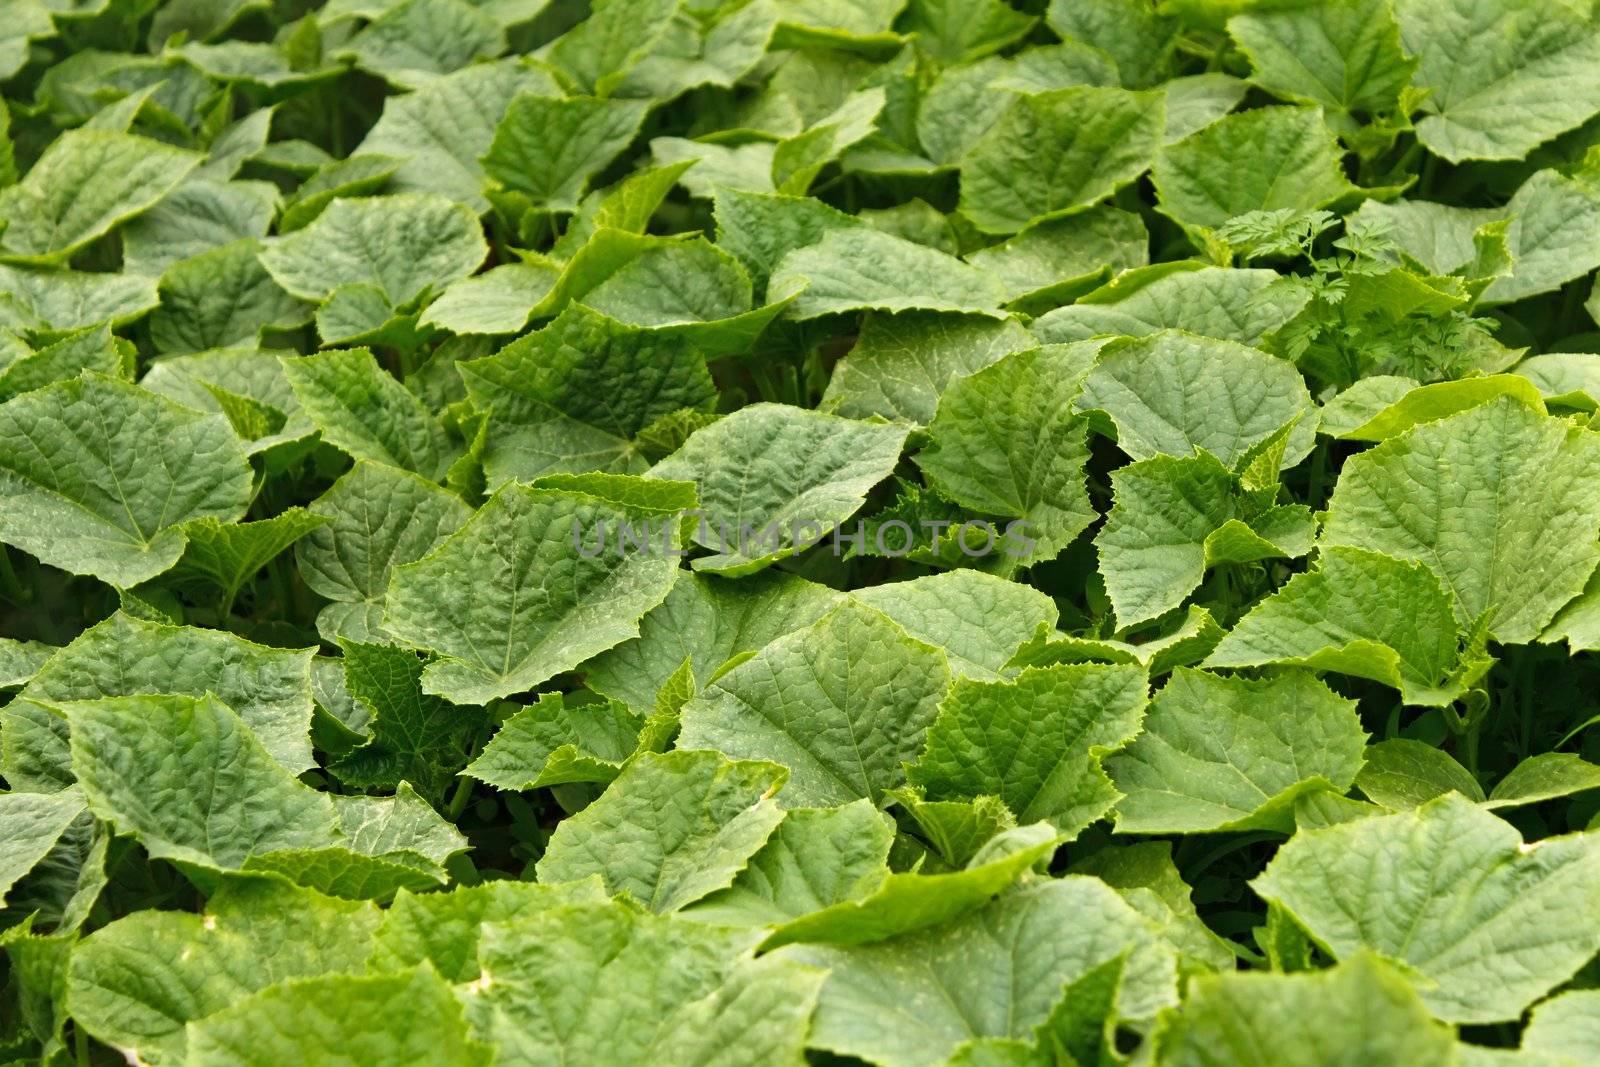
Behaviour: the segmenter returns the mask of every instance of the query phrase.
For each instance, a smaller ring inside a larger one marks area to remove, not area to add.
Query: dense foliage
[[[0,29],[0,1051],[45,1064],[403,1064],[1356,1065],[1600,1064],[1600,334],[1600,23],[1587,0],[601,0],[5,0]]]

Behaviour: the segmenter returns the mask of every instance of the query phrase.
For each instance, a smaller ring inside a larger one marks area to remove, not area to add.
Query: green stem
[[[461,817],[471,797],[473,779],[463,774],[459,776],[456,786],[448,802],[445,817],[449,822],[454,823]]]
[[[90,1062],[88,1039],[86,1031],[78,1024],[74,1022],[74,1046],[76,1062],[81,1067],[89,1067]]]

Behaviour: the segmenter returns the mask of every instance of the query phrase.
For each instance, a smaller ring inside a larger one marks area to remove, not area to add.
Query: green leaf
[[[1229,75],[1214,71],[1173,79],[1165,84],[1166,100],[1166,123],[1163,140],[1166,145],[1177,142],[1221,119],[1243,100],[1249,89],[1247,83]]]
[[[67,722],[45,707],[59,702],[151,693],[178,693],[198,697],[209,692],[230,703],[276,761],[295,774],[314,765],[307,733],[312,716],[308,673],[311,652],[268,648],[222,632],[140,621],[120,612],[84,632],[45,664],[3,714],[5,728],[0,733],[4,773],[13,787],[53,792],[72,784],[67,748]]]
[[[65,133],[52,142],[21,182],[0,191],[0,216],[9,222],[0,238],[0,255],[14,261],[60,262],[77,249],[152,206],[182,181],[199,162],[197,155],[149,139],[116,132],[86,129]]]
[[[151,317],[151,341],[164,353],[184,353],[255,344],[264,328],[291,328],[307,322],[311,309],[279,287],[259,262],[260,243],[249,238],[231,243],[174,264],[163,274],[159,288],[162,304]]]
[[[986,313],[1001,317],[1000,307],[1005,301],[1005,289],[997,277],[943,253],[867,226],[826,231],[818,242],[786,253],[773,270],[768,300],[795,298],[787,311],[790,318],[805,320],[839,312],[873,310],[896,312],[917,309],[937,311]]]
[[[909,781],[933,799],[999,796],[1021,822],[1047,820],[1063,834],[1074,835],[1107,813],[1117,795],[1101,767],[1102,757],[1126,745],[1137,735],[1146,700],[1146,676],[1140,667],[1095,664],[1058,666],[1025,671],[1012,681],[998,682],[958,679],[939,708],[938,716],[928,730],[926,749],[908,771]]]
[[[682,910],[681,917],[715,925],[775,927],[836,905],[865,900],[889,876],[886,862],[895,831],[891,820],[865,798],[835,807],[791,809],[768,840],[726,888],[715,892]]]
[[[1068,636],[1043,639],[1037,637],[1021,648],[1007,666],[1011,671],[1067,663],[1098,662],[1136,664],[1145,667],[1152,678],[1168,673],[1176,667],[1194,665],[1204,659],[1221,641],[1225,632],[1206,608],[1192,605],[1169,632],[1155,636],[1141,635],[1135,640],[1126,640]]]
[[[1523,1033],[1521,1046],[1524,1051],[1560,1057],[1568,1057],[1577,1062],[1590,1055],[1600,1020],[1596,1020],[1600,1012],[1600,998],[1593,990],[1571,990],[1559,994],[1536,1006]]]
[[[1227,21],[1227,30],[1252,62],[1254,82],[1286,99],[1324,106],[1341,132],[1354,133],[1362,115],[1379,115],[1397,110],[1418,62],[1402,51],[1399,27],[1388,0],[1335,0],[1331,3],[1295,8],[1248,11]]]
[[[1076,404],[1079,409],[1103,411],[1115,426],[1118,447],[1135,461],[1161,455],[1186,457],[1204,449],[1232,469],[1237,469],[1296,419],[1307,417],[1312,402],[1301,376],[1292,364],[1236,343],[1163,330],[1136,340],[1117,343],[1103,350],[1094,369],[1088,374]]]
[[[593,14],[560,36],[549,51],[551,62],[584,90],[606,97],[622,81],[631,68],[641,61],[666,31],[668,22],[676,5],[672,0],[603,0],[593,5]]]
[[[1006,288],[1008,305],[1024,312],[1039,313],[1065,303],[1104,284],[1112,275],[1148,264],[1148,233],[1139,217],[1114,207],[1100,206],[1062,217],[1033,223],[1003,243],[978,250],[967,257],[968,262],[998,276]]]
[[[1600,787],[1600,768],[1570,753],[1546,752],[1522,760],[1497,783],[1489,796],[1486,806],[1492,809],[1519,806],[1572,795]]]
[[[480,59],[493,58],[506,50],[506,36],[500,25],[476,5],[460,0],[403,0],[359,31],[340,54],[353,57],[357,65],[402,88],[417,88]]]
[[[1303,505],[1265,506],[1241,490],[1237,479],[1211,455],[1203,453],[1183,459],[1161,456],[1139,461],[1111,473],[1114,505],[1095,542],[1100,558],[1101,572],[1119,624],[1125,628],[1156,617],[1180,605],[1200,584],[1209,566],[1303,556],[1311,547],[1316,523]]]
[[[1122,1018],[1148,1018],[1176,1000],[1173,956],[1152,925],[1103,884],[1092,878],[1071,876],[1039,882],[1000,897],[989,905],[945,925],[873,944],[844,947],[809,946],[786,949],[782,956],[830,968],[810,1039],[814,1047],[894,1067],[940,1064],[964,1042],[983,1037],[1026,1037],[1050,1015],[1063,985],[1126,953],[1127,970],[1117,1007]]]
[[[975,5],[956,4],[950,0],[911,0],[900,20],[900,31],[914,35],[917,48],[939,63],[949,64],[978,58],[1004,48],[1027,34],[1036,21],[998,0],[991,0]]]
[[[489,1067],[494,1051],[469,1037],[459,1000],[432,970],[421,968],[408,973],[374,976],[330,975],[280,983],[267,988],[191,1026],[188,1062],[203,1067],[230,1065],[270,1065],[291,1062],[329,1062],[350,1056],[353,1050],[386,1062],[407,1062],[420,1059],[445,1067]],[[393,1025],[396,1018],[404,1018],[403,1026]]]
[[[420,325],[434,325],[459,335],[518,333],[525,327],[532,312],[551,291],[559,275],[555,267],[538,263],[514,263],[501,265],[482,273],[457,280],[445,288],[438,299],[430,303],[419,321]]]
[[[666,530],[667,549],[677,550],[677,525],[641,508],[620,507],[581,493],[532,488],[512,483],[498,490],[466,524],[421,560],[393,568],[383,627],[401,642],[438,653],[423,673],[423,691],[463,704],[477,704],[526,690],[637,634],[639,618],[665,598],[678,572],[677,559],[657,553],[633,554],[604,547],[593,555],[586,547],[591,531],[618,530],[623,523]],[[558,584],[546,581],[553,568],[564,576]]]
[[[1229,942],[1212,932],[1196,911],[1191,888],[1172,861],[1172,844],[1165,841],[1150,841],[1108,846],[1073,864],[1067,873],[1092,875],[1113,888],[1137,911],[1154,921],[1162,930],[1167,941],[1180,953],[1180,967],[1187,973],[1197,970],[1231,970],[1236,964],[1236,954]]]
[[[811,625],[839,604],[843,595],[774,568],[736,580],[693,573],[681,574],[664,601],[641,618],[639,636],[597,656],[582,666],[586,684],[597,692],[624,701],[640,715],[652,711],[661,688],[688,660],[694,691],[705,688],[731,660],[759,650],[784,635]]]
[[[684,446],[651,469],[649,477],[696,482],[703,517],[694,540],[717,553],[693,560],[694,569],[733,576],[753,572],[820,541],[861,507],[869,490],[889,475],[897,462],[908,432],[906,428],[854,421],[782,404],[753,404],[695,432]],[[760,482],[752,485],[749,473],[753,466],[763,473]]]
[[[491,437],[484,453],[485,475],[492,486],[513,478],[529,479],[556,472],[581,473],[596,470],[639,474],[645,467],[634,440],[651,423],[680,409],[707,409],[716,393],[701,352],[672,338],[622,324],[581,304],[568,307],[553,323],[502,348],[495,355],[457,365],[474,405],[490,412]]]
[[[713,212],[716,225],[716,243],[739,259],[749,273],[758,294],[763,292],[774,269],[788,252],[814,244],[827,232],[859,225],[855,219],[814,199],[748,191],[735,186],[717,186],[713,191]]]
[[[1335,435],[1345,440],[1382,441],[1394,437],[1420,424],[1451,416],[1501,396],[1509,397],[1539,413],[1545,413],[1545,405],[1539,390],[1518,374],[1496,374],[1419,386],[1400,391],[1398,397],[1388,404],[1343,421],[1355,421],[1360,424],[1348,428],[1339,424]],[[1349,406],[1341,405],[1346,412],[1354,409]],[[1355,393],[1354,388],[1341,396]]]
[[[790,769],[783,800],[790,806],[821,806],[880,796],[904,782],[903,766],[922,750],[925,734],[950,679],[942,652],[910,637],[887,616],[863,604],[849,600],[811,626],[778,639],[724,673],[684,707],[679,747],[716,749],[733,757],[770,760]]]
[[[850,352],[836,366],[821,404],[822,409],[851,418],[883,417],[892,420],[925,425],[934,419],[940,396],[952,380],[974,373],[1008,354],[1033,347],[1032,337],[1013,319],[914,311],[895,314],[869,314]]]
[[[495,926],[535,915],[547,910],[571,905],[604,904],[607,898],[600,878],[593,877],[582,881],[551,885],[511,880],[493,880],[470,886],[457,886],[447,893],[414,893],[402,889],[383,913],[372,943],[371,970],[376,971],[400,971],[426,962],[451,984],[469,983],[480,979],[479,946],[483,935]]]
[[[112,334],[107,326],[102,326],[78,331],[36,352],[6,364],[0,372],[0,400],[8,400],[15,396],[56,382],[69,380],[89,371],[115,378],[130,379],[135,355],[126,342]]]
[[[300,576],[312,590],[334,601],[318,615],[318,630],[329,641],[342,637],[366,642],[384,639],[381,621],[390,576],[394,567],[419,560],[466,522],[472,512],[459,498],[416,475],[384,464],[360,461],[309,507],[310,513],[327,519],[295,545]]]
[[[393,179],[394,186],[401,191],[439,194],[467,205],[475,214],[487,211],[490,203],[483,194],[484,172],[479,159],[489,150],[499,124],[515,96],[525,91],[560,94],[553,75],[519,58],[474,65],[432,81],[412,92],[386,98],[382,115],[354,152],[388,155],[403,160]]]
[[[1355,781],[1356,787],[1373,802],[1393,810],[1411,810],[1453,791],[1480,803],[1486,798],[1474,775],[1442,750],[1420,741],[1401,737],[1378,742],[1368,747],[1365,754],[1365,764]]]
[[[1374,954],[1362,952],[1327,970],[1295,974],[1251,972],[1202,977],[1192,985],[1182,1014],[1173,1016],[1170,1027],[1162,1033],[1163,1064],[1190,1067],[1225,1062],[1242,1067],[1265,1067],[1282,1062],[1284,1049],[1296,1049],[1297,1060],[1308,1067],[1346,1063],[1386,1064],[1447,1067],[1458,1062],[1458,1046],[1451,1030],[1434,1019],[1401,972]]]
[[[225,600],[231,603],[236,593],[273,559],[311,531],[324,524],[324,519],[295,506],[269,519],[252,522],[223,524],[212,518],[195,519],[184,527],[188,542],[178,563],[166,580],[177,583],[197,580],[211,584],[222,590]]]
[[[1573,834],[1525,844],[1514,828],[1459,796],[1446,796],[1415,810],[1295,834],[1252,885],[1260,895],[1285,907],[1322,947],[1339,959],[1367,949],[1405,964],[1430,1012],[1446,1022],[1487,1022],[1514,1019],[1533,1001],[1569,977],[1593,955],[1600,941],[1592,920],[1600,906],[1594,887],[1600,852],[1592,835]]]
[[[372,153],[354,155],[321,167],[288,198],[278,224],[279,232],[283,233],[302,228],[311,222],[336,198],[361,196],[382,192],[389,184],[403,161],[395,157]]]
[[[997,679],[1018,650],[1036,634],[1052,630],[1059,614],[1053,601],[1033,588],[971,570],[959,570],[855,590],[854,598],[889,616],[913,638],[943,648],[954,675],[984,680]]]
[[[0,906],[5,903],[6,896],[56,845],[58,841],[84,810],[84,798],[74,790],[50,794],[16,792],[0,795],[0,817],[4,818],[8,830],[6,842],[0,849]]]
[[[288,980],[363,969],[380,913],[369,903],[336,900],[273,877],[227,877],[207,902],[204,916],[181,911],[143,910],[118,919],[85,938],[72,952],[68,984],[75,1020],[95,1038],[147,1063],[182,1062],[193,1031],[187,1027],[247,999],[255,992]]]
[[[1184,264],[1161,264],[1128,272],[1070,305],[1042,316],[1032,324],[1033,333],[1044,343],[1068,343],[1107,334],[1139,337],[1168,328],[1255,346],[1287,323],[1306,305],[1308,297],[1302,290],[1282,285],[1276,271],[1251,269],[1194,268]]]
[[[251,473],[243,451],[227,423],[213,415],[202,415],[128,383],[92,373],[85,377],[41,388],[0,405],[0,485],[9,499],[0,512],[0,539],[70,572],[93,575],[115,586],[129,587],[170,569],[182,555],[186,539],[182,524],[201,517],[232,521],[242,516],[250,499]]]
[[[1162,211],[1185,227],[1215,229],[1232,218],[1252,211],[1307,210],[1322,207],[1355,192],[1340,167],[1340,149],[1324,122],[1321,108],[1267,107],[1228,116],[1164,150],[1151,172]]]
[[[1434,153],[1452,162],[1474,159],[1520,159],[1544,141],[1582,123],[1600,110],[1600,37],[1586,16],[1558,0],[1518,0],[1510,4],[1473,0],[1401,0],[1396,5],[1406,50],[1420,57],[1414,83],[1429,94],[1423,105],[1428,114],[1417,123],[1418,139]]]
[[[139,275],[19,269],[0,263],[0,290],[8,294],[22,326],[67,331],[81,329],[107,323],[116,326],[136,320],[158,305],[156,279]]]
[[[283,357],[283,371],[302,409],[322,433],[325,440],[356,458],[409,470],[437,482],[456,457],[443,426],[408,389],[382,369],[367,348],[328,351],[305,357]]]
[[[644,102],[574,97],[561,98],[525,93],[513,100],[496,130],[494,139],[482,160],[486,175],[505,189],[524,194],[537,206],[558,210],[575,210],[590,178],[606,166],[636,136],[648,108]]]
[[[1052,856],[1061,840],[1057,832],[1045,822],[1009,828],[982,845],[964,868],[934,875],[909,872],[887,874],[868,895],[829,906],[777,926],[761,945],[764,950],[792,943],[855,945],[884,941],[921,929],[942,925],[980,908]],[[900,791],[896,799],[904,801],[907,791]]]
[[[152,208],[120,227],[125,271],[158,277],[175,264],[240,240],[266,238],[280,197],[277,187],[270,182],[205,180],[192,177],[155,204]]]
[[[1453,597],[1433,572],[1420,562],[1401,560],[1366,550],[1329,546],[1320,552],[1317,569],[1292,577],[1286,585],[1251,609],[1222,640],[1205,664],[1211,667],[1251,667],[1272,664],[1299,665],[1372,679],[1397,689],[1407,705],[1442,706],[1459,699],[1490,664],[1483,656],[1462,656],[1459,650]]]
[[[995,123],[972,146],[961,161],[961,211],[981,230],[992,233],[1015,233],[1040,220],[1095,203],[1145,172],[1158,151],[1165,122],[1164,97],[1157,93],[1135,93],[1120,89],[1079,86],[1017,97]]]
[[[1353,701],[1339,697],[1307,672],[1287,672],[1257,680],[1223,677],[1180,667],[1152,700],[1141,735],[1122,752],[1107,758],[1107,770],[1124,796],[1117,804],[1117,831],[1128,833],[1187,833],[1292,828],[1292,809],[1297,795],[1319,789],[1347,790],[1360,768],[1365,737]]]
[[[603,1062],[639,1067],[654,1063],[711,1063],[731,1055],[757,1063],[801,1064],[807,1028],[823,975],[820,971],[786,961],[749,958],[750,937],[746,933],[679,921],[614,904],[552,908],[527,918],[486,926],[481,955],[488,981],[461,994],[478,1029],[498,1045],[498,1063],[537,1064]]]
[[[130,696],[58,704],[71,723],[72,768],[96,815],[113,823],[120,832],[136,835],[151,855],[220,870],[237,869],[248,856],[277,849],[315,847],[335,837],[337,822],[330,798],[298,782],[272,758],[239,716],[210,695],[198,699],[184,696]]]
[[[437,806],[443,806],[444,792],[467,761],[473,738],[486,719],[480,709],[458,707],[421,691],[423,664],[414,652],[394,646],[340,642],[345,682],[350,695],[366,709],[368,740],[328,764],[330,770],[345,784],[364,790],[395,791],[403,782],[412,783],[421,795]]]
[[[1512,260],[1510,276],[1496,278],[1483,293],[1482,302],[1491,304],[1513,301],[1557,288],[1600,267],[1600,255],[1593,249],[1600,236],[1600,175],[1591,163],[1576,175],[1569,177],[1552,170],[1538,171],[1519,187],[1504,209],[1510,221],[1505,237]]]
[[[435,195],[405,194],[392,196],[335,200],[308,227],[272,241],[259,259],[281,288],[302,299],[324,302],[338,287],[356,282],[375,286],[396,307],[431,289],[437,290],[475,271],[488,252],[478,220],[470,208]]]
[[[1003,568],[1053,558],[1093,521],[1082,469],[1088,457],[1085,420],[1073,412],[1071,403],[1099,347],[1098,342],[1075,346],[1050,346],[1013,353],[947,387],[928,431],[928,446],[915,459],[933,487],[955,502],[985,514],[1011,518],[996,550],[992,527],[988,548]]]
[[[1061,38],[1080,42],[1100,50],[1113,59],[1123,84],[1131,88],[1143,88],[1160,82],[1168,75],[1180,28],[1177,21],[1158,12],[1154,6],[1142,3],[1129,3],[1124,0],[1052,0],[1047,9],[1046,22]]]
[[[626,893],[656,913],[669,913],[727,886],[767,840],[785,816],[772,797],[782,786],[787,773],[771,763],[732,761],[713,751],[645,754],[627,767],[597,801],[559,825],[537,867],[543,882],[571,881],[599,873],[612,893]]]
[[[1592,502],[1586,487],[1600,474],[1600,445],[1588,434],[1503,397],[1449,418],[1424,424],[1347,461],[1329,504],[1322,543],[1364,548],[1426,563],[1454,593],[1457,622],[1464,628],[1487,612],[1488,633],[1504,643],[1532,641],[1560,607],[1580,593],[1600,554],[1593,535],[1600,526],[1600,502]]]
[[[615,779],[639,745],[644,718],[616,699],[593,703],[569,702],[559,693],[547,693],[533,705],[520,709],[499,728],[482,753],[462,772],[504,791],[517,791],[581,782],[604,785]]]

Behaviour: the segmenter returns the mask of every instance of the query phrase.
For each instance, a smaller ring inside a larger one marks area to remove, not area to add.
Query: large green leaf
[[[613,894],[625,893],[658,914],[672,912],[730,884],[785,817],[772,797],[784,784],[785,770],[770,763],[731,761],[716,752],[677,752],[644,755],[629,766],[594,804],[560,823],[537,867],[541,882],[573,881],[598,873]]]
[[[356,458],[409,470],[435,481],[442,478],[455,457],[444,427],[414,394],[380,367],[368,348],[332,350],[304,357],[283,357],[283,369],[301,408],[322,433],[325,440]]]
[[[202,517],[230,521],[242,517],[251,495],[251,473],[243,449],[225,421],[215,415],[203,415],[133,385],[101,375],[92,374],[25,394],[0,406],[0,486],[6,498],[0,505],[0,538],[70,572],[92,575],[116,586],[133,586],[174,566],[187,543],[182,524]]]
[[[1163,95],[1156,93],[1135,93],[1120,89],[1082,86],[1017,97],[989,130],[976,141],[961,161],[961,210],[982,231],[1013,234],[1040,219],[1097,202],[1145,171],[1158,151],[1165,120]]]
[[[407,973],[375,976],[329,975],[275,984],[193,1025],[187,1062],[208,1067],[236,1064],[268,1066],[288,1062],[335,1062],[356,1052],[375,1061],[404,1062],[425,1059],[442,1067],[487,1067],[494,1059],[493,1050],[470,1038],[459,1001],[433,971],[423,968]]]
[[[757,651],[780,637],[814,623],[838,604],[842,594],[773,568],[738,580],[692,573],[681,574],[664,601],[641,618],[639,636],[602,653],[583,666],[585,681],[592,689],[628,703],[635,711],[649,713],[660,689],[687,659],[696,689],[706,687],[732,658]]]
[[[1169,328],[1254,346],[1289,322],[1307,304],[1304,291],[1284,285],[1275,271],[1256,269],[1191,268],[1187,265],[1163,264],[1128,272],[1070,305],[1043,315],[1032,324],[1033,333],[1044,343],[1076,342],[1103,334],[1141,336]]]
[[[1396,110],[1417,64],[1402,50],[1399,27],[1388,0],[1331,0],[1325,3],[1277,9],[1265,6],[1230,19],[1226,28],[1251,60],[1256,83],[1285,98],[1324,106],[1342,132],[1352,132],[1361,116],[1382,114]]]
[[[1296,576],[1269,597],[1257,604],[1223,639],[1205,662],[1212,667],[1251,667],[1272,664],[1294,664],[1369,678],[1399,689],[1406,704],[1437,705],[1456,701],[1489,664],[1483,657],[1460,654],[1453,597],[1427,565],[1361,549],[1331,546],[1320,551],[1317,569]]]
[[[829,968],[811,1037],[813,1046],[894,1067],[940,1064],[964,1042],[983,1037],[1024,1037],[1048,1016],[1063,985],[1126,953],[1126,977],[1117,1001],[1123,1018],[1148,1018],[1175,1001],[1175,960],[1154,926],[1104,884],[1092,878],[1071,876],[1047,880],[1001,896],[988,906],[946,925],[872,944],[843,947],[805,946],[785,949],[782,956]]]
[[[402,305],[430,289],[437,290],[473,272],[482,262],[488,250],[476,215],[462,204],[429,194],[404,194],[384,197],[336,199],[311,225],[274,240],[261,255],[261,263],[284,290],[305,300],[324,301],[342,286],[358,283],[373,286],[394,306]]]
[[[173,190],[200,162],[196,155],[147,138],[107,130],[85,129],[66,133],[54,140],[21,182],[0,191],[0,216],[7,224],[0,238],[0,255],[13,260],[57,261],[146,209]]]
[[[838,804],[865,797],[875,800],[904,781],[904,765],[922,750],[925,735],[950,679],[942,652],[913,638],[881,612],[851,600],[807,628],[778,639],[723,674],[684,707],[681,749],[716,749],[736,758],[769,760],[789,768],[784,803],[795,806]]]
[[[1359,953],[1331,969],[1295,974],[1248,972],[1199,978],[1191,988],[1183,1011],[1162,1035],[1162,1063],[1178,1067],[1207,1067],[1224,1063],[1240,1067],[1268,1067],[1283,1062],[1284,1050],[1294,1048],[1297,1062],[1313,1067],[1360,1063],[1444,1067],[1458,1063],[1458,1047],[1451,1031],[1434,1020],[1400,972],[1373,954]]]
[[[1587,120],[1600,109],[1600,36],[1588,16],[1557,0],[1401,0],[1396,5],[1406,49],[1420,57],[1414,82],[1429,93],[1423,106],[1428,113],[1417,125],[1418,137],[1433,152],[1453,162],[1474,159],[1519,159],[1544,141]]]
[[[1268,107],[1228,116],[1164,150],[1151,172],[1162,210],[1185,227],[1214,229],[1235,216],[1254,211],[1320,208],[1354,191],[1340,167],[1340,151],[1318,108]]]
[[[438,654],[423,673],[423,690],[462,704],[478,704],[529,689],[638,633],[638,619],[665,598],[677,573],[678,524],[653,511],[617,505],[583,493],[531,488],[513,482],[498,490],[469,521],[423,559],[393,568],[382,627],[400,641]],[[628,553],[616,542],[623,525],[654,530],[657,543],[665,536],[667,552]],[[549,573],[562,573],[561,582],[548,582]],[[602,540],[598,551],[588,547],[597,535]]]
[[[987,541],[971,554],[990,556],[979,563],[1007,569],[1055,556],[1093,521],[1083,469],[1088,456],[1086,420],[1074,413],[1072,404],[1100,344],[1088,344],[1049,346],[1013,353],[947,387],[928,431],[928,447],[915,457],[933,487],[947,497],[981,514],[1010,518],[997,541],[992,523]]]
[[[1207,569],[1220,563],[1249,563],[1257,560],[1303,556],[1311,547],[1316,523],[1304,505],[1271,505],[1258,494],[1243,491],[1237,478],[1208,452],[1181,459],[1162,456],[1136,462],[1111,473],[1114,505],[1095,541],[1106,589],[1120,624],[1125,627],[1156,617],[1179,605],[1200,584]]]
[[[734,575],[752,572],[826,539],[861,507],[869,490],[892,472],[905,442],[908,428],[852,420],[778,404],[753,404],[694,433],[684,446],[651,469],[650,477],[691,481],[697,486],[702,518],[693,535],[697,544],[715,553],[692,561],[697,570]]]
[[[849,353],[835,367],[822,402],[822,409],[853,418],[879,417],[925,425],[933,420],[941,394],[952,380],[976,372],[1009,353],[1033,347],[1032,337],[1015,320],[973,315],[960,316],[930,312],[905,312],[898,314],[869,315]]]
[[[317,627],[326,639],[379,640],[384,636],[380,623],[390,576],[395,567],[420,559],[467,521],[472,512],[459,498],[412,473],[385,464],[360,461],[327,491],[308,510],[328,520],[295,545],[301,576],[310,588],[333,601],[318,614]]]
[[[803,1064],[802,1047],[823,975],[819,970],[787,961],[749,958],[752,937],[743,932],[684,922],[613,904],[551,908],[526,918],[485,925],[480,958],[489,981],[476,983],[462,994],[476,1029],[497,1045],[497,1063],[551,1067],[564,1063],[602,1062],[638,1067],[662,1063],[714,1063],[730,1056],[756,1063]]]
[[[280,981],[363,969],[380,913],[371,904],[333,899],[272,877],[229,877],[209,899],[204,915],[175,911],[145,910],[123,917],[84,939],[73,951],[68,982],[75,1020],[97,1038],[148,1064],[184,1062],[190,1032],[185,1024],[201,1021]]]
[[[1118,790],[1126,794],[1117,804],[1117,830],[1138,833],[1234,831],[1259,828],[1290,829],[1294,801],[1303,793],[1320,789],[1347,790],[1360,768],[1365,737],[1352,701],[1339,697],[1307,672],[1289,672],[1257,680],[1223,677],[1180,667],[1153,699],[1141,733],[1125,751],[1107,757],[1107,768]]]
[[[1075,834],[1107,812],[1118,795],[1101,768],[1102,757],[1135,739],[1146,701],[1146,681],[1143,669],[1124,665],[1081,664],[1032,669],[1005,683],[957,679],[928,732],[926,748],[908,771],[909,780],[932,800],[998,796],[1023,823],[1046,819],[1065,834]]]
[[[1162,331],[1137,340],[1115,344],[1103,350],[1076,403],[1078,409],[1103,411],[1114,425],[1119,448],[1136,461],[1162,455],[1181,457],[1205,450],[1234,470],[1297,419],[1308,417],[1312,401],[1301,376],[1292,364],[1239,344],[1172,331]]]
[[[484,174],[480,159],[492,144],[496,129],[512,100],[522,91],[560,93],[551,74],[519,58],[470,66],[431,82],[416,91],[386,98],[381,116],[355,151],[393,156],[404,160],[394,177],[394,186],[407,191],[441,194],[469,205],[475,213],[486,211],[490,205],[483,194]]]
[[[1600,472],[1600,438],[1501,397],[1455,416],[1421,425],[1346,462],[1330,503],[1322,542],[1363,548],[1428,564],[1454,596],[1457,620],[1464,628],[1486,613],[1489,633],[1503,642],[1531,641],[1562,605],[1579,594],[1599,558],[1600,503],[1588,489]]]
[[[580,305],[572,305],[547,326],[504,347],[491,357],[457,364],[473,404],[489,412],[490,438],[482,458],[489,483],[494,486],[511,478],[530,479],[554,472],[579,473],[592,470],[639,473],[646,465],[634,440],[654,421],[683,409],[705,409],[716,395],[701,352],[675,339],[623,324]]]
[[[785,254],[773,269],[769,290],[769,301],[794,297],[787,314],[796,319],[808,319],[838,312],[869,310],[896,312],[918,309],[938,311],[1002,314],[999,309],[1006,299],[1003,283],[987,272],[964,263],[947,254],[869,227],[828,230],[818,241]]]
[[[1435,1016],[1450,1022],[1489,1022],[1516,1018],[1531,1002],[1568,978],[1600,948],[1600,880],[1600,843],[1590,834],[1574,834],[1526,844],[1513,827],[1454,793],[1409,812],[1371,818],[1296,834],[1252,884],[1261,895],[1287,909],[1318,943],[1339,959],[1367,949],[1405,964],[1425,1004]]]

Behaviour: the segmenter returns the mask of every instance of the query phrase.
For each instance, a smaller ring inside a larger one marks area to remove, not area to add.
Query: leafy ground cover
[[[595,0],[8,0],[0,26],[0,1052],[43,1064],[421,1064],[1336,1065],[1575,1067],[1600,1063],[1600,297],[1600,22],[1584,0]]]

